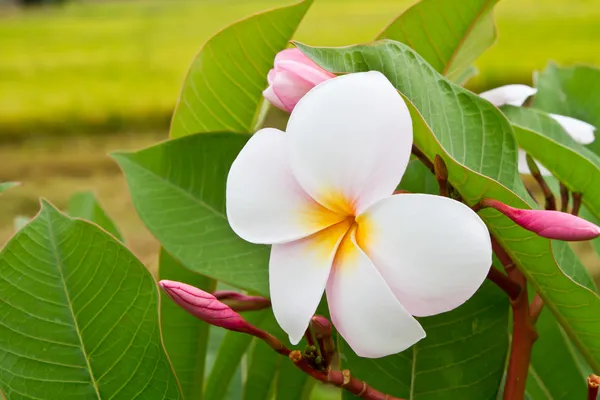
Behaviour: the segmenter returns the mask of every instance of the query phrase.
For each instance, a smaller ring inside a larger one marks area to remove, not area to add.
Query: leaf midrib
[[[94,388],[95,393],[98,399],[101,400],[102,398],[99,392],[98,384],[94,376],[87,352],[84,344],[83,339],[72,305],[68,289],[66,283],[63,269],[64,269],[63,261],[58,248],[54,230],[50,214],[46,213],[45,218],[48,225],[48,236],[56,262],[57,268],[59,272],[64,293],[67,299],[68,306],[70,311],[74,326],[86,364],[87,370],[90,376],[91,382]]]

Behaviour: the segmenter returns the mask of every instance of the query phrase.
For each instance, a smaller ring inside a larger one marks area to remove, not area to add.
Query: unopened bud
[[[209,324],[234,331],[255,334],[257,329],[249,323],[236,312],[228,306],[217,299],[211,294],[189,285],[178,282],[166,280],[162,280],[158,284],[173,301],[189,313]]]
[[[546,238],[567,241],[577,241],[590,240],[600,236],[600,227],[579,217],[564,212],[547,210],[527,210],[514,208],[496,200],[487,198],[482,200],[480,204],[485,207],[490,207],[496,209],[522,227],[539,235]]]
[[[319,315],[314,315],[311,320],[311,326],[316,337],[319,338],[332,335],[332,324],[328,319],[324,317]]]
[[[271,303],[270,300],[260,296],[250,296],[234,291],[218,291],[213,293],[216,299],[217,299],[228,306],[233,310],[238,312],[259,310],[270,307]]]
[[[436,178],[439,182],[441,180],[446,181],[448,178],[448,172],[447,167],[444,161],[437,153],[434,159],[434,169],[436,177]]]

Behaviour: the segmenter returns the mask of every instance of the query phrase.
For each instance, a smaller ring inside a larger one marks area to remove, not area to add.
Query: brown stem
[[[327,384],[331,384],[349,391],[353,394],[361,398],[369,400],[405,400],[382,393],[372,388],[365,382],[357,379],[351,376],[349,370],[339,371],[328,370],[321,371],[314,369],[299,350],[290,350],[280,341],[275,337],[268,333],[257,328],[253,327],[252,332],[246,332],[262,340],[278,353],[290,358],[298,368],[315,379]]]
[[[587,379],[588,387],[588,400],[597,400],[600,386],[600,377],[594,374],[590,374]]]
[[[527,154],[526,158],[528,166],[533,177],[537,182],[544,195],[546,202],[545,206],[546,210],[556,210],[556,201],[554,195],[548,186],[538,168],[534,160]]]
[[[530,317],[533,324],[535,324],[537,321],[543,309],[544,305],[545,304],[537,292],[533,299],[530,306]]]
[[[569,191],[567,187],[561,182],[560,185],[561,205],[561,211],[563,212],[567,212],[569,200]]]
[[[445,163],[441,157],[436,154],[433,165],[434,167],[434,173],[439,186],[440,196],[449,197],[448,171]]]
[[[510,303],[513,311],[513,332],[508,366],[503,398],[505,400],[520,400],[524,399],[527,378],[533,344],[537,338],[537,333],[530,317],[527,290],[527,284],[525,276],[517,269],[509,255],[492,235],[492,247],[497,256],[505,268],[508,276],[511,280],[520,286],[521,290],[518,296],[514,299],[510,299]]]
[[[572,193],[573,203],[573,207],[571,211],[571,214],[577,216],[579,213],[580,207],[581,205],[582,193]]]
[[[416,156],[432,173],[435,173],[433,164],[425,155],[425,154],[420,151],[417,147],[413,145],[412,148],[412,154]]]
[[[365,382],[353,377],[349,370],[337,371],[332,370],[326,373],[314,370],[298,350],[295,350],[290,353],[289,357],[299,369],[316,379],[324,383],[330,384],[346,390],[360,398],[370,400],[404,400],[402,399],[385,394],[374,389]]]
[[[508,295],[512,299],[516,299],[519,295],[521,291],[521,287],[510,279],[504,274],[494,267],[492,266],[488,273],[487,278],[494,283]]]

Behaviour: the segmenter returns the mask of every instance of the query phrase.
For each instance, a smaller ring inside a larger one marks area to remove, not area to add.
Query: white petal
[[[288,335],[292,344],[297,344],[305,333],[309,323],[317,308],[323,293],[328,278],[338,245],[350,227],[352,221],[345,221],[304,239],[284,244],[277,244],[272,246],[269,268],[270,292],[273,311],[277,321],[281,327]]]
[[[285,133],[268,127],[258,132],[249,140],[232,165],[227,179],[226,198],[227,217],[232,228],[239,236],[250,242],[272,244],[295,240],[309,235],[342,220],[344,216],[337,215],[318,204],[303,190],[294,177],[289,166]]]
[[[291,164],[295,175],[300,183],[312,197],[330,209],[347,213],[359,212],[374,202],[394,191],[406,168],[410,155],[412,143],[412,124],[409,112],[404,102],[392,84],[379,71],[346,75],[331,79],[315,87],[299,102],[291,115],[287,128],[287,134],[291,136],[290,147]]]
[[[537,89],[531,87],[526,85],[518,84],[511,84],[492,89],[488,91],[482,92],[479,96],[487,100],[493,104],[499,107],[506,104],[516,106],[522,106],[526,99],[536,93]]]
[[[467,301],[478,289],[486,277],[492,262],[492,250],[488,229],[478,215],[467,206],[457,201],[439,196],[420,194],[402,194],[389,197],[377,203],[357,218],[358,226],[357,236],[359,244],[372,261],[403,306],[414,316],[428,316],[452,310]]]
[[[398,301],[377,270],[368,258],[357,245],[353,229],[345,238],[339,249],[330,278],[327,284],[327,298],[332,320],[337,330],[358,356],[371,358],[377,358],[401,352],[425,337],[425,333],[421,326]]]
[[[573,118],[566,116],[554,114],[549,114],[554,120],[558,122],[565,131],[576,141],[582,144],[590,144],[595,140],[595,136],[594,132],[596,128],[592,125],[586,122]]]
[[[521,174],[531,175],[531,172],[527,163],[526,156],[527,153],[522,149],[518,149],[518,169]],[[540,172],[544,176],[552,176],[551,172],[538,162],[534,160]]]

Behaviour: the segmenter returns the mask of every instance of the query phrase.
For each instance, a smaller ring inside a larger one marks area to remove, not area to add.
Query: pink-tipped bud
[[[332,324],[328,319],[324,317],[319,315],[314,315],[311,320],[311,326],[316,337],[320,337],[331,336],[332,332]]]
[[[218,291],[213,293],[216,299],[217,299],[231,308],[235,311],[239,312],[246,311],[255,311],[270,307],[271,303],[270,300],[260,296],[250,296],[234,291]]]
[[[256,333],[256,328],[251,325],[236,312],[229,307],[218,300],[211,294],[189,285],[178,282],[166,280],[159,281],[160,287],[167,293],[172,300],[189,313],[209,324],[234,331],[252,334]]]
[[[541,236],[546,238],[567,241],[580,241],[593,239],[600,236],[600,227],[579,217],[564,212],[545,210],[526,210],[514,208],[494,199],[483,199],[481,204],[486,207],[491,207],[501,212],[520,226]]]
[[[274,68],[270,70],[267,77],[269,86],[263,93],[264,97],[275,106],[285,111],[291,112],[303,96],[315,86],[329,79],[335,77],[335,75],[321,68],[306,56],[297,48],[283,50],[275,56]]]

